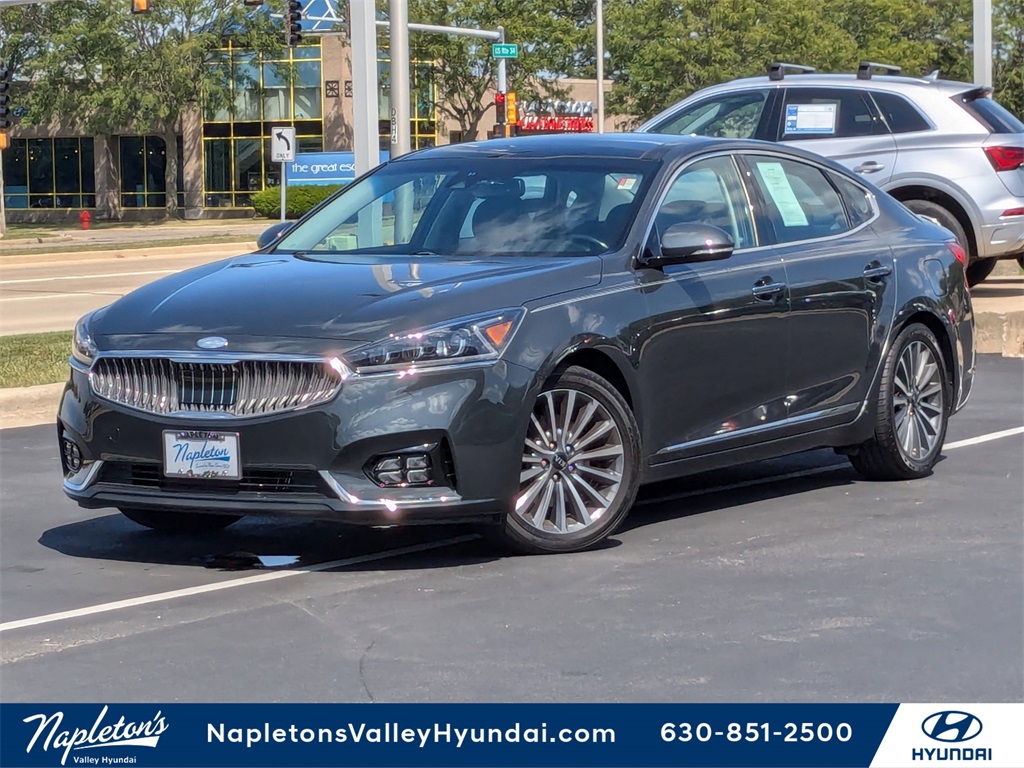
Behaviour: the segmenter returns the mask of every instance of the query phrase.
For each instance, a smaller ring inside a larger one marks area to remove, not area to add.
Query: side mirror
[[[645,266],[656,268],[671,264],[700,262],[726,259],[732,255],[735,245],[731,235],[719,228],[711,225],[696,223],[681,223],[670,226],[657,240],[655,248],[648,248],[644,262]]]
[[[262,232],[257,240],[257,248],[261,250],[266,247],[274,243],[284,235],[286,231],[292,227],[293,222],[278,222]]]

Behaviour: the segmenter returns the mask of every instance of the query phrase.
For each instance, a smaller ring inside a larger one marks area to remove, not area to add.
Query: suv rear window
[[[1007,134],[1024,133],[1024,123],[1005,108],[989,97],[985,96],[979,97],[976,90],[954,97],[967,111],[993,133],[1000,134]]]

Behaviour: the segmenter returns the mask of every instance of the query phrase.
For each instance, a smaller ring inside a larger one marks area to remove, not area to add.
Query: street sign
[[[492,45],[492,57],[500,59],[515,59],[519,57],[519,44],[497,43]]]
[[[294,162],[296,153],[296,132],[294,127],[274,127],[271,132],[271,158],[272,162]]]

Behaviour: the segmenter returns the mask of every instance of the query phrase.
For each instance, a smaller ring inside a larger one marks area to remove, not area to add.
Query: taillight
[[[947,241],[945,244],[955,257],[960,264],[965,266],[967,262],[967,256],[963,247],[956,241]]]
[[[1015,170],[1024,165],[1024,147],[1006,146],[985,146],[984,150],[988,158],[994,169],[998,172]]]

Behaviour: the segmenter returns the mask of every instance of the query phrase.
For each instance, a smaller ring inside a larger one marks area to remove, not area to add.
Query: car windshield
[[[274,250],[299,253],[309,258],[328,260],[339,254],[401,254],[429,258],[436,255],[473,257],[503,255],[594,255],[620,247],[656,165],[651,162],[609,157],[526,158],[482,155],[474,156],[408,159],[389,164],[349,187],[287,233]]]

